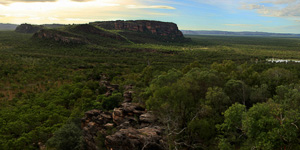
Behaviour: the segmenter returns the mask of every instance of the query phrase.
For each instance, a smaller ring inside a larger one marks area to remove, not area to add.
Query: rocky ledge
[[[110,150],[161,150],[165,149],[165,142],[163,139],[163,129],[157,121],[156,117],[151,113],[153,112],[148,111],[138,103],[132,103],[131,93],[133,93],[132,86],[126,86],[124,94],[124,100],[120,107],[116,108],[111,112],[106,112],[99,110],[92,110],[85,113],[85,117],[82,120],[83,137],[86,144],[86,149],[91,150],[99,150],[105,147]],[[106,81],[101,81],[100,84],[106,84],[109,93],[112,90],[111,85]],[[102,143],[98,140],[102,138]]]

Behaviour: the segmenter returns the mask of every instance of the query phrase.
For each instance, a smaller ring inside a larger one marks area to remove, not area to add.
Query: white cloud
[[[0,4],[6,5],[17,2],[31,3],[34,2],[55,2],[58,0],[0,0]]]
[[[261,3],[265,3],[278,4],[287,4],[296,2],[299,0],[270,0],[266,1],[262,1]]]
[[[245,3],[241,6],[242,9],[255,10],[256,10],[256,12],[265,16],[280,17],[300,17],[300,0],[269,0],[267,1],[259,1],[252,3],[254,2],[249,1]]]
[[[240,27],[248,27],[261,26],[260,24],[223,24],[226,26]]]
[[[158,13],[152,12],[154,13],[148,13],[149,15],[162,16],[170,16],[172,14],[164,13]]]
[[[142,5],[127,5],[127,8],[134,9],[177,9],[175,8],[170,6],[160,5],[154,5],[150,6]]]
[[[243,4],[241,8],[244,9],[252,10],[257,9],[263,9],[264,7],[264,5],[254,4]]]

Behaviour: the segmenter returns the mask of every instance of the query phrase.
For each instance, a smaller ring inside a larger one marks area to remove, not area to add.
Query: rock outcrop
[[[111,112],[104,112],[100,110],[92,110],[85,113],[85,117],[82,120],[82,124],[83,134],[84,140],[87,146],[86,149],[91,150],[98,150],[103,149],[103,146],[110,150],[163,150],[165,146],[165,142],[163,139],[163,128],[159,126],[156,117],[139,104],[131,102],[132,98],[131,97],[132,90],[132,86],[126,86],[124,94],[124,100],[120,107],[116,108]],[[96,140],[100,138],[104,138],[104,143],[98,140]]]
[[[17,27],[15,30],[16,32],[23,33],[35,33],[43,29],[44,27],[45,26],[37,25],[26,24],[22,24],[18,26]]]
[[[167,37],[173,39],[179,38],[183,38],[183,35],[181,31],[180,31],[175,23],[164,22],[156,21],[139,20],[133,21],[123,21],[120,20],[116,21],[112,21],[94,22],[90,24],[92,24],[101,27],[105,29],[112,30],[126,30],[138,32],[151,33],[151,34],[160,36]]]
[[[106,91],[105,96],[111,96],[114,91],[118,91],[119,89],[119,85],[115,85],[110,83],[110,81],[107,81],[110,79],[104,74],[102,74],[101,77],[101,82],[100,80],[99,85],[106,88]]]

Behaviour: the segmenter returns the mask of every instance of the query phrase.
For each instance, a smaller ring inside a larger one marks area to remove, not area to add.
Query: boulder
[[[139,120],[144,123],[154,123],[157,119],[153,114],[152,112],[149,112],[145,113],[141,115],[140,114]]]
[[[159,150],[163,150],[164,148],[164,143],[160,142],[162,141],[162,135],[161,137],[162,130],[158,127],[148,127],[140,129],[132,128],[130,127],[126,129],[120,129],[119,131],[112,135],[106,136],[105,145],[111,150]]]

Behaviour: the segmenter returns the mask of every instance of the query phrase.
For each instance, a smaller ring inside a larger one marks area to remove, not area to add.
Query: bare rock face
[[[22,24],[18,26],[17,27],[15,30],[16,32],[23,33],[34,33],[43,29],[44,27],[45,26],[37,25],[26,24]]]
[[[132,85],[129,85],[124,87],[125,88],[125,92],[123,93],[124,101],[123,100],[124,103],[129,102],[133,101],[132,100],[132,96],[134,92],[135,91],[130,90],[133,88]]]
[[[179,38],[183,38],[183,35],[181,31],[180,31],[175,23],[164,22],[156,21],[139,20],[133,21],[122,21],[120,20],[116,21],[111,21],[95,22],[91,24],[110,30],[127,30],[132,31],[139,32],[152,33],[150,34],[166,37],[168,37],[172,39]]]
[[[83,134],[84,140],[87,146],[86,149],[91,150],[99,150],[104,148],[98,147],[97,139],[99,139],[99,136],[105,137],[105,142],[104,142],[106,149],[113,150],[163,150],[165,146],[165,142],[163,139],[163,129],[159,125],[154,115],[150,112],[149,112],[139,104],[128,101],[132,97],[127,94],[124,98],[126,101],[123,102],[120,107],[114,109],[113,112],[104,112],[100,110],[92,110],[85,113],[85,117],[82,120],[82,124]],[[128,86],[125,90],[132,90],[132,86]],[[102,81],[107,78],[103,75]],[[99,82],[102,84],[106,84],[106,82]],[[113,128],[115,132],[110,132]],[[126,93],[127,91],[123,92]]]
[[[114,127],[113,126],[112,121],[112,117],[111,113],[107,112],[103,112],[99,110],[92,110],[85,113],[85,117],[81,120],[82,124],[81,123],[84,136],[84,140],[88,147],[86,147],[90,150],[95,150],[99,149],[96,142],[96,138],[98,134],[99,133],[104,135],[107,134],[106,131],[106,129]]]
[[[107,136],[106,139],[105,144],[108,145],[109,149],[112,150],[160,150],[164,150],[162,138],[160,134],[162,133],[162,129],[160,127],[156,126],[157,127],[147,127],[140,129],[138,129],[130,127],[126,129],[122,129],[115,133],[115,134]]]

